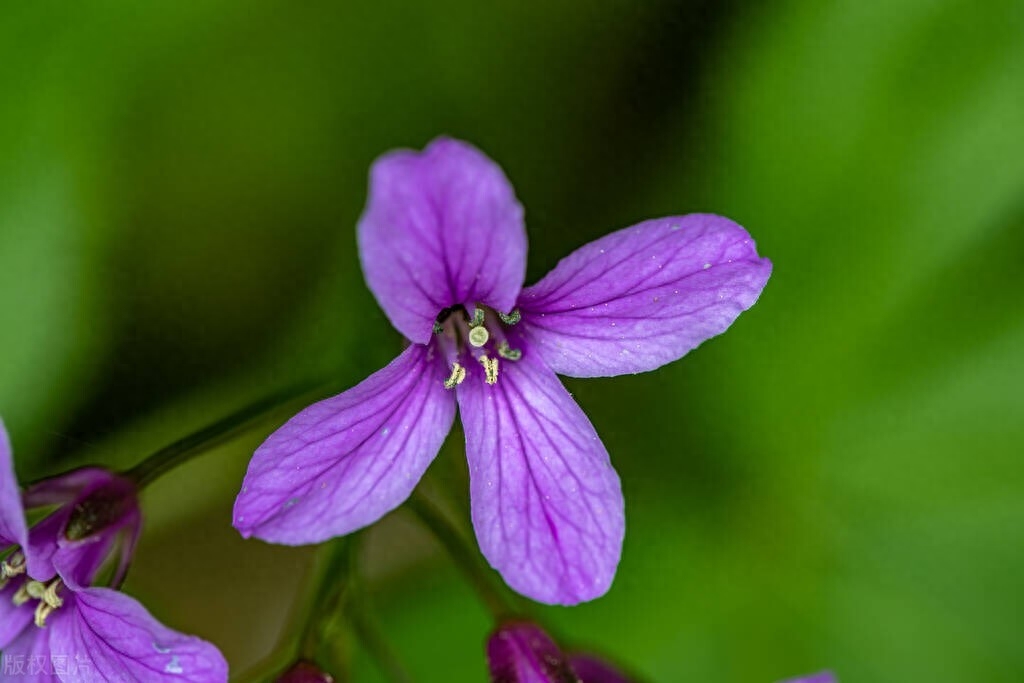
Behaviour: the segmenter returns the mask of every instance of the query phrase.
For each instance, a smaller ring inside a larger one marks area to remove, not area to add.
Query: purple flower
[[[140,530],[141,520],[134,483],[101,468],[85,468],[33,485],[19,495],[7,433],[0,422],[0,554],[12,547],[0,566],[0,648],[4,656],[0,681],[30,682],[58,679],[66,681],[189,681],[199,683],[219,683],[227,680],[227,664],[215,647],[199,639],[172,631],[155,620],[137,601],[118,591],[91,585],[111,555],[116,554],[111,583],[117,586],[124,577]],[[56,509],[28,529],[24,509],[56,505]]]
[[[589,654],[564,655],[558,646],[540,627],[528,622],[512,622],[501,626],[491,636],[487,645],[487,656],[492,683],[630,683],[627,678],[607,663]]]
[[[321,670],[315,665],[311,663],[303,661],[298,661],[284,673],[276,679],[276,683],[334,683],[334,678]]]
[[[412,343],[393,362],[347,392],[306,408],[273,434],[256,450],[235,505],[234,524],[244,536],[291,545],[315,543],[365,527],[402,503],[411,493],[451,429],[457,404],[463,420],[471,480],[472,518],[482,552],[512,588],[540,602],[572,604],[599,597],[610,587],[620,556],[624,530],[623,501],[618,477],[593,426],[556,376],[592,377],[649,371],[680,357],[705,340],[724,331],[740,313],[755,302],[771,271],[770,261],[758,257],[752,239],[738,224],[714,215],[693,215],[650,220],[611,234],[576,250],[538,283],[522,290],[527,250],[522,208],[501,169],[473,146],[442,137],[421,152],[396,151],[383,156],[372,166],[368,204],[357,229],[361,259],[367,283],[393,325]]]
[[[831,671],[823,671],[818,673],[802,677],[782,681],[779,683],[838,683],[838,680]]]

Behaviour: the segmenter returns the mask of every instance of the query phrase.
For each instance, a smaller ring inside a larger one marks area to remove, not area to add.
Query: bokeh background
[[[831,667],[846,681],[1016,682],[1024,679],[1020,628],[1024,605],[1024,307],[1024,8],[1019,1],[897,0],[886,2],[632,2],[269,2],[142,3],[110,0],[88,3],[6,3],[0,27],[0,412],[12,435],[20,475],[24,481],[86,461],[122,466],[262,395],[305,380],[353,384],[388,361],[401,344],[363,284],[353,240],[371,159],[394,146],[420,147],[441,132],[473,141],[504,166],[527,210],[531,282],[583,242],[648,217],[695,211],[721,212],[746,226],[776,266],[762,299],[725,334],[662,370],[642,376],[567,382],[609,446],[627,495],[628,535],[617,581],[607,597],[581,607],[537,610],[563,639],[611,654],[651,681],[750,683]],[[144,497],[149,524],[127,587],[169,625],[216,640],[240,675],[287,638],[313,553],[240,541],[231,529],[229,513],[249,452],[288,412],[154,484]],[[488,616],[441,550],[401,511],[370,533],[365,572],[384,631],[417,681],[483,681]],[[456,431],[435,466],[434,483],[458,482],[462,447]],[[359,647],[342,646],[360,683],[384,680]]]

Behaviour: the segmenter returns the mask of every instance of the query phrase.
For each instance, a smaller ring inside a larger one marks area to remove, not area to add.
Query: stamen
[[[466,369],[457,362],[453,363],[451,375],[444,382],[444,387],[450,390],[464,381],[466,376]]]
[[[521,319],[521,314],[518,309],[514,309],[514,310],[507,314],[499,312],[498,315],[502,322],[506,324],[511,326],[517,324]]]
[[[522,356],[522,351],[520,350],[511,348],[506,340],[503,340],[498,346],[498,355],[502,358],[512,361],[518,361]]]
[[[499,360],[490,358],[486,355],[484,355],[479,358],[479,362],[483,365],[485,372],[485,377],[487,385],[494,385],[497,383],[499,370]]]
[[[56,608],[44,603],[40,603],[37,607],[35,612],[34,619],[35,626],[39,628],[46,628],[46,620],[48,617]]]
[[[444,329],[442,324],[438,321],[435,321],[433,327],[433,334],[437,335],[442,334]]]
[[[0,562],[0,587],[6,584],[7,580],[26,572],[25,558],[22,552],[16,551],[6,560]]]
[[[16,606],[20,606],[28,602],[32,598],[28,591],[28,584],[23,584],[12,597],[12,603]]]
[[[485,320],[485,311],[482,305],[477,304],[474,311],[474,315],[473,319],[468,322],[471,328],[478,327],[484,324]]]
[[[63,601],[57,593],[57,592],[63,585],[62,580],[59,578],[50,583],[45,589],[41,598],[44,604],[54,609],[61,607],[63,605]]]

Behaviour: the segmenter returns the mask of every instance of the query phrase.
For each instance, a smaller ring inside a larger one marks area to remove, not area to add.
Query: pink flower
[[[624,531],[624,511],[619,479],[593,426],[556,376],[593,377],[650,371],[676,359],[726,328],[756,301],[769,276],[772,264],[758,255],[748,233],[730,220],[707,214],[651,219],[578,248],[537,284],[523,289],[527,247],[522,208],[501,169],[472,145],[442,137],[421,152],[395,151],[383,156],[372,166],[368,204],[357,228],[362,265],[369,286],[392,323],[412,343],[392,363],[347,392],[308,407],[269,437],[254,455],[234,509],[234,526],[245,536],[291,545],[322,542],[374,522],[408,498],[449,432],[458,406],[464,425],[471,480],[472,518],[482,552],[512,588],[540,602],[574,604],[606,593],[619,563]]]
[[[4,656],[0,680],[27,683],[56,680],[92,682],[109,681],[171,681],[195,683],[226,683],[228,666],[216,648],[205,641],[173,631],[156,621],[140,603],[119,591],[91,585],[108,557],[120,548],[111,583],[118,586],[127,569],[142,522],[134,483],[102,468],[84,468],[35,484],[19,494],[7,433],[0,422],[0,556],[10,548],[0,567],[0,648]],[[28,529],[23,509],[56,505],[55,510]]]

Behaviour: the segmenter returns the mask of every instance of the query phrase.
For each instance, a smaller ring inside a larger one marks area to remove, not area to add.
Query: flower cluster
[[[193,683],[225,683],[228,665],[215,647],[199,639],[170,630],[155,620],[139,602],[117,590],[93,585],[110,559],[114,560],[108,584],[119,586],[129,565],[142,522],[133,482],[101,468],[84,468],[38,483],[19,493],[7,433],[0,422],[0,554],[7,553],[0,566],[0,649],[5,655],[0,681],[43,681],[55,676],[64,681],[187,681]],[[24,510],[54,506],[53,510],[29,529]]]
[[[722,332],[757,299],[770,274],[771,262],[758,256],[748,232],[727,218],[702,214],[655,219],[615,232],[576,250],[536,284],[523,288],[527,248],[523,210],[502,170],[473,146],[451,139],[437,139],[422,152],[398,151],[383,156],[372,166],[368,204],[358,226],[359,249],[366,282],[395,328],[406,337],[410,345],[390,364],[349,391],[306,408],[266,440],[255,453],[235,505],[234,525],[244,535],[284,544],[315,543],[365,527],[402,503],[413,491],[450,430],[458,407],[464,428],[471,483],[472,520],[483,555],[513,589],[543,603],[573,604],[599,597],[610,588],[620,557],[624,531],[624,505],[619,479],[592,424],[556,376],[591,377],[647,372],[677,359],[707,339]]]

